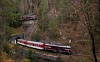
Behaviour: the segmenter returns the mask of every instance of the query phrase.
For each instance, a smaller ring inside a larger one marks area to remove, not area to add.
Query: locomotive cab
[[[69,55],[73,54],[72,53],[71,46],[66,46],[64,49],[65,52]]]

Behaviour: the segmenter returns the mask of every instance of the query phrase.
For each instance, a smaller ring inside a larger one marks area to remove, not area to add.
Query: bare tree
[[[92,12],[93,8],[92,6],[92,8],[90,7],[91,3],[91,2],[92,1],[93,4],[97,4],[98,3],[93,3],[94,2],[92,0],[91,1],[90,0],[84,0],[83,3],[80,3],[81,7],[81,11],[82,11],[85,19],[85,23],[84,23],[89,33],[89,36],[91,40],[92,51],[94,59],[94,62],[98,62],[96,52],[95,41],[96,43],[95,34],[95,29],[97,29],[97,27],[94,28],[94,27],[98,22],[99,21],[95,19],[96,17],[96,15],[92,13],[93,11]],[[98,13],[98,9],[96,7],[96,9]],[[94,1],[95,2],[96,2],[96,0]],[[95,11],[95,13],[96,13],[96,12]]]

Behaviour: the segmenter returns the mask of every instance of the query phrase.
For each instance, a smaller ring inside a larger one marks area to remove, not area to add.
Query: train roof
[[[21,41],[26,41],[30,43],[40,44],[44,44],[44,43],[33,41],[29,41],[22,39],[17,39]]]
[[[71,46],[64,46],[60,45],[48,44],[44,44],[50,46],[61,47],[67,48],[71,48]]]
[[[33,41],[26,41],[30,43],[40,44],[44,44],[44,43]]]

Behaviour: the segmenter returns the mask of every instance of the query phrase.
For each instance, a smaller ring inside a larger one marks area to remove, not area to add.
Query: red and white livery
[[[22,39],[18,39],[13,43],[17,44],[16,43],[21,45],[33,48],[41,50],[46,50],[56,52],[65,53],[72,54],[71,47],[69,46],[64,46],[51,44],[48,44],[40,42],[33,41],[29,41]]]
[[[45,50],[48,50],[56,52],[65,53],[71,54],[72,53],[71,48],[70,46],[66,46],[58,45],[46,44],[45,45]]]
[[[18,44],[29,47],[37,49],[44,49],[44,43],[37,42],[33,41],[29,41],[21,39],[17,39],[17,44]]]

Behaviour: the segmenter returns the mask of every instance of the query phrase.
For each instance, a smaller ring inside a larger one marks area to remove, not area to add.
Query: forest
[[[19,49],[21,48],[17,45],[14,45],[10,43],[9,39],[12,34],[15,34],[16,30],[20,31],[21,28],[22,31],[22,22],[18,20],[20,16],[25,15],[30,15],[28,14],[35,15],[36,15],[37,18],[34,31],[31,36],[30,40],[37,40],[42,41],[55,42],[60,43],[64,45],[69,45],[72,47],[73,53],[73,54],[69,56],[64,56],[67,58],[61,58],[62,62],[99,62],[100,60],[100,1],[98,0],[0,0],[0,62],[39,62],[37,58],[32,53],[31,49],[28,49],[27,55],[23,53],[25,53],[23,49]],[[71,39],[71,42],[68,41]],[[18,30],[19,27],[20,29]],[[13,33],[12,31],[13,29]],[[22,53],[24,54],[21,54]]]

